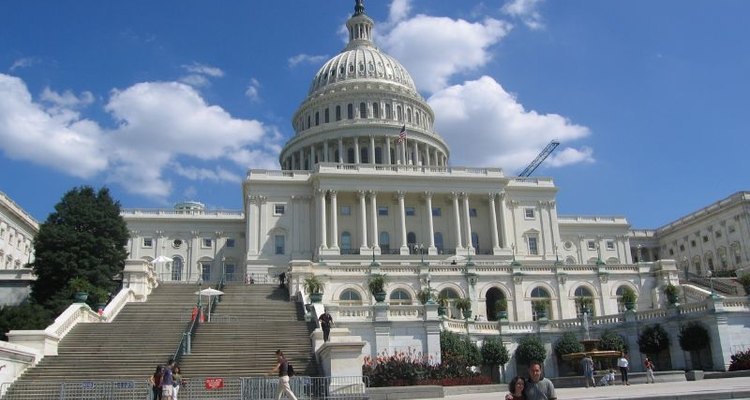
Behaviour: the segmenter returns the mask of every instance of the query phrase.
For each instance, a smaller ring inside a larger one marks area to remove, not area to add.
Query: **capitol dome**
[[[433,130],[434,112],[419,93],[410,74],[397,60],[376,47],[372,39],[374,21],[365,14],[363,0],[356,0],[354,13],[346,23],[349,33],[349,42],[341,52],[323,64],[313,78],[307,96],[291,119],[296,135],[289,140],[280,153],[280,163],[283,170],[314,170],[316,164],[326,163],[349,164],[375,164],[443,167],[447,165],[449,150],[443,139]]]

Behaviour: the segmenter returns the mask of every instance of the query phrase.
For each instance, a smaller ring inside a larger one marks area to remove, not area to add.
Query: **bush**
[[[629,349],[626,342],[622,336],[610,330],[604,330],[600,337],[599,343],[597,347],[598,350],[611,350],[623,352],[627,353]]]
[[[638,341],[639,349],[641,353],[652,355],[655,355],[669,348],[670,339],[666,331],[658,324],[647,326],[639,336]]]
[[[729,371],[747,370],[750,369],[750,349],[738,352],[731,356],[731,359],[729,367]]]
[[[515,352],[517,362],[525,365],[529,365],[533,361],[542,363],[546,359],[547,355],[545,348],[540,339],[535,335],[530,335],[522,337],[519,341],[519,344]]]
[[[484,364],[494,366],[498,365],[503,366],[509,361],[510,355],[506,347],[499,338],[486,338],[482,344],[481,353]]]
[[[480,351],[476,344],[471,341],[468,337],[447,331],[443,331],[440,336],[441,352],[441,356],[442,362],[450,372],[452,376],[466,376],[469,367],[474,366],[478,366],[482,364],[482,356]]]
[[[37,304],[24,303],[18,306],[3,306],[0,310],[0,340],[7,341],[7,333],[11,330],[35,330],[44,329],[54,321],[53,317],[50,311]]]
[[[573,332],[565,332],[561,338],[555,343],[554,349],[557,355],[560,357],[567,354],[583,352],[584,348],[582,344],[578,341],[576,336]]]
[[[707,347],[710,340],[708,332],[703,325],[697,322],[692,322],[680,328],[679,341],[680,347],[685,351],[698,351]]]

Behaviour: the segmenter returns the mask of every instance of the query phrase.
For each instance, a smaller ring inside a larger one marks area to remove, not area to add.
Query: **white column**
[[[370,164],[375,164],[375,143],[374,136],[370,135],[369,145],[370,147],[369,151],[370,157]]]
[[[248,255],[254,255],[256,254],[254,242],[255,240],[255,234],[257,231],[256,225],[258,220],[257,208],[256,205],[256,200],[255,196],[248,196],[246,204],[246,247]]]
[[[331,226],[331,244],[330,248],[335,250],[339,250],[338,241],[338,225],[337,216],[338,212],[337,203],[337,191],[329,191],[330,199]]]
[[[408,255],[409,251],[407,241],[406,223],[405,212],[405,192],[401,191],[397,192],[398,198],[399,206],[400,224],[401,238],[401,242],[400,255]]]
[[[426,149],[425,156],[426,156],[425,163],[426,166],[430,166],[431,162],[431,157],[430,155],[431,149],[429,145],[425,145]]]
[[[355,152],[354,156],[355,164],[360,164],[361,161],[360,158],[359,141],[357,137],[355,137],[353,138],[354,142],[354,152]]]
[[[367,237],[366,209],[366,199],[364,191],[358,191],[357,195],[360,205],[360,236],[361,234],[360,249],[366,251],[368,242]]]
[[[506,193],[501,192],[499,196],[499,200],[501,220],[501,227],[503,234],[503,248],[509,249],[511,244],[515,242],[515,240],[511,232],[511,219],[509,216],[508,202],[506,201],[507,197]]]
[[[318,189],[317,191],[319,206],[319,212],[318,219],[320,228],[319,249],[323,250],[327,249],[327,232],[326,219],[327,221],[326,212],[326,191],[322,189]]]
[[[339,157],[338,155],[338,160],[336,160],[339,164],[343,163],[344,157],[344,153],[343,140],[344,139],[340,138],[338,140],[338,151]]]
[[[385,164],[390,165],[393,163],[391,159],[391,142],[390,138],[386,136],[385,139],[386,148],[385,153],[385,160],[386,160]]]
[[[434,224],[432,212],[432,192],[424,192],[425,199],[426,213],[428,217],[428,237],[429,239],[428,254],[437,254],[437,250],[435,246],[434,235]]]
[[[328,141],[327,139],[324,143],[323,153],[322,162],[328,162],[329,160],[329,148]]]
[[[401,157],[402,163],[403,165],[407,165],[406,146],[406,142],[404,141],[402,141],[400,145],[399,153],[401,153]]]
[[[310,146],[310,149],[309,154],[310,160],[309,164],[310,170],[313,170],[314,169],[315,157],[315,146]]]
[[[298,151],[299,165],[299,170],[304,170],[304,156],[303,149],[299,149]]]
[[[371,240],[373,249],[379,249],[378,222],[377,197],[377,193],[373,191],[369,192],[371,207],[371,230],[372,238]]]
[[[492,239],[493,253],[495,253],[500,249],[499,242],[498,233],[497,218],[495,202],[496,193],[489,193],[489,204],[491,224],[490,223],[491,233]]]
[[[466,244],[466,248],[472,253],[476,250],[473,247],[471,235],[472,231],[471,229],[470,216],[470,211],[469,194],[464,192],[463,197],[465,223],[464,226],[465,226],[466,236],[465,240]]]
[[[414,155],[414,165],[419,165],[420,163],[419,150],[419,146],[417,142],[415,140],[413,149]]]
[[[463,248],[462,243],[461,228],[460,217],[459,204],[458,200],[459,198],[459,194],[454,192],[451,195],[453,201],[454,217],[454,221],[456,240],[456,253]]]

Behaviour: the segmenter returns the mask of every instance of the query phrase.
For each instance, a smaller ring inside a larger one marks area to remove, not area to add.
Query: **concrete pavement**
[[[707,400],[736,399],[750,399],[750,377],[716,379],[681,382],[670,382],[650,384],[632,384],[628,386],[619,385],[591,388],[565,388],[556,390],[559,399],[574,399],[578,400],[595,399],[609,400],[632,399],[665,400]],[[427,400],[495,400],[502,399],[506,392],[496,393],[477,393],[449,396],[439,399],[425,399]]]

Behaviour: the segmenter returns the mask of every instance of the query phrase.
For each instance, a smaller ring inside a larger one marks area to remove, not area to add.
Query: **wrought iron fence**
[[[42,382],[26,383],[18,382],[12,385],[2,398],[4,400],[136,400],[151,399],[152,387],[144,380],[142,381],[123,380],[113,381],[70,381],[62,383],[48,383]],[[266,400],[275,399],[279,381],[278,377],[251,377],[247,378],[231,377],[188,378],[184,384],[179,387],[178,398],[182,400]],[[318,377],[296,376],[290,379],[290,386],[299,400],[323,400],[366,399],[366,377]]]

